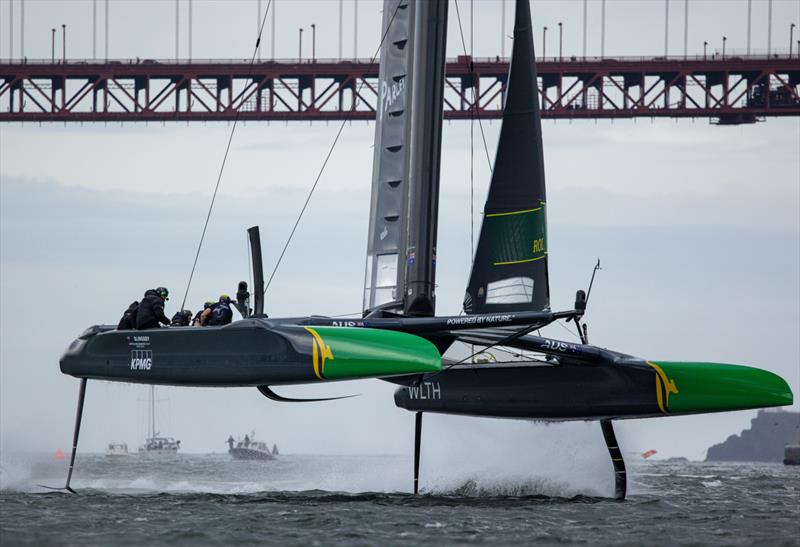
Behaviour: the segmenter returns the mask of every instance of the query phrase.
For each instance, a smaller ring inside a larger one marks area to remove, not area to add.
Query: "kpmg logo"
[[[131,350],[131,359],[130,370],[150,370],[152,366],[152,350]]]

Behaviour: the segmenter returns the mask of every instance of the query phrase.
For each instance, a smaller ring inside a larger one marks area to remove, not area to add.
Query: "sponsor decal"
[[[439,382],[423,382],[417,386],[410,386],[406,388],[409,395],[409,399],[414,400],[441,400],[441,388]]]
[[[136,348],[145,348],[150,346],[150,335],[138,335],[134,336],[126,336],[129,346]]]
[[[312,336],[312,362],[314,372],[318,379],[323,380],[324,379],[324,369],[326,360],[335,360],[330,346],[326,345],[317,331],[309,327],[304,327]]]
[[[130,370],[151,370],[153,359],[151,350],[140,350],[131,350]]]
[[[579,353],[578,348],[575,344],[565,342],[551,339],[545,339],[541,346],[545,350],[549,350],[559,352],[565,352],[569,351],[573,353]]]
[[[669,396],[671,393],[678,394],[679,392],[675,383],[674,379],[670,379],[659,365],[647,361],[646,363],[654,369],[656,373],[656,397],[658,406],[662,413],[667,414],[669,413]]]
[[[383,230],[381,231],[379,235],[379,239],[382,241],[387,237],[388,233],[388,227],[384,226]]]
[[[380,100],[381,104],[381,114],[383,114],[390,108],[391,108],[398,98],[405,90],[405,78],[404,78],[398,82],[389,83],[385,80],[381,82],[381,96]]]
[[[503,314],[501,315],[471,316],[461,316],[448,319],[446,323],[448,325],[460,325],[473,324],[478,325],[486,323],[500,323],[509,322],[513,320],[515,316],[514,314]]]
[[[331,322],[331,326],[340,327],[360,327],[364,326],[363,321],[345,320],[335,320]]]

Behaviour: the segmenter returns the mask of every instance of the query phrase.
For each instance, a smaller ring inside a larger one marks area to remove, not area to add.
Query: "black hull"
[[[398,388],[395,393],[396,406],[415,412],[433,412],[469,416],[549,420],[593,420],[663,416],[657,402],[655,373],[651,367],[643,363],[619,365],[494,365],[446,370],[440,374],[428,376],[417,385]]]
[[[304,330],[290,327],[268,326],[263,320],[249,319],[236,322],[224,327],[176,327],[133,331],[115,330],[111,327],[94,327],[71,344],[60,360],[61,371],[76,377],[149,384],[220,387],[256,386],[268,383],[277,384],[310,383],[316,379],[311,365],[309,337]]]

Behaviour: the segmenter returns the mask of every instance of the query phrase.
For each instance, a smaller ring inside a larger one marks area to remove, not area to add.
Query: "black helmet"
[[[169,292],[167,288],[163,287],[159,287],[155,289],[157,290],[156,291],[160,297],[161,297],[165,300],[169,300],[168,296]]]

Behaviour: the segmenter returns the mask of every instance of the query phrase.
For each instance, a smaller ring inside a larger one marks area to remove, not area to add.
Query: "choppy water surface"
[[[133,456],[113,460],[100,455],[80,455],[73,484],[81,495],[46,492],[35,484],[63,484],[65,464],[40,456],[4,456],[0,470],[0,545],[79,544],[83,545],[140,544],[198,545],[239,543],[244,544],[317,545],[520,544],[573,544],[800,545],[800,469],[774,464],[637,463],[631,467],[630,499],[622,504],[601,496],[610,492],[585,492],[545,477],[495,481],[490,477],[475,477],[454,485],[427,481],[427,493],[417,497],[402,491],[410,485],[408,459],[390,456],[283,456],[274,462],[235,462],[226,455],[183,455],[172,461],[149,461]]]

